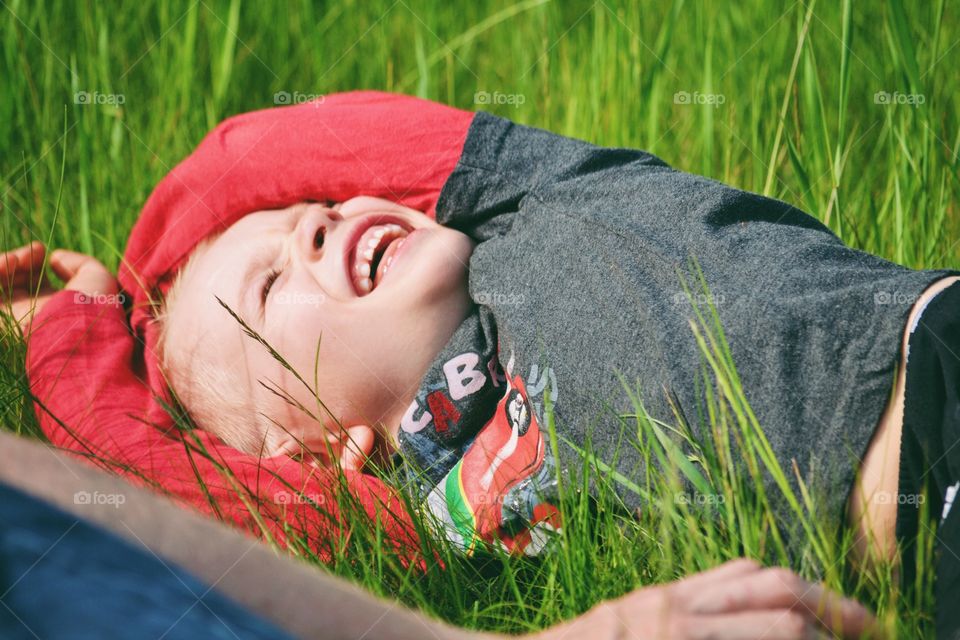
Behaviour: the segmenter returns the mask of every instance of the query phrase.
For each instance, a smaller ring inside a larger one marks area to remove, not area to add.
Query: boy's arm
[[[165,433],[141,419],[150,391],[135,374],[135,350],[119,297],[65,290],[49,295],[28,328],[27,371],[41,428],[55,446],[76,453],[137,483],[158,489],[204,511],[262,536],[268,534],[283,544],[289,542],[287,531],[306,539],[310,547],[323,558],[338,535],[338,478],[329,470],[321,470],[286,457],[259,459],[230,448],[203,431]],[[344,472],[345,480],[360,507],[371,517],[380,517],[389,536],[403,552],[413,552],[417,540],[401,499],[376,478],[355,472]]]

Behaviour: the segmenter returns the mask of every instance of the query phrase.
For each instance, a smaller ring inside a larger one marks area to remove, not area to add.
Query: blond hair
[[[202,346],[203,340],[189,350],[180,347],[185,336],[179,334],[172,319],[182,293],[186,277],[216,238],[208,237],[196,247],[176,275],[153,321],[159,324],[158,341],[158,357],[162,371],[175,397],[197,427],[218,437],[228,445],[246,453],[257,454],[263,451],[271,434],[274,430],[266,417],[256,410],[254,403],[255,390],[237,369],[219,365],[198,351]]]

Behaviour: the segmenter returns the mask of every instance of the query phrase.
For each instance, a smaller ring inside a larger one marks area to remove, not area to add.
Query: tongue
[[[405,241],[406,237],[394,239],[388,246],[381,257],[372,282],[375,287],[380,281],[385,273],[388,269],[390,261],[404,241]]]

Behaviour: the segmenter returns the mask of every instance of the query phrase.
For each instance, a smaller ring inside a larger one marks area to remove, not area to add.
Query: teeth
[[[371,264],[377,247],[382,243],[385,235],[400,237],[408,235],[402,226],[390,223],[374,227],[364,234],[365,238],[361,239],[362,244],[357,246],[357,257],[353,269],[353,280],[358,290],[363,294],[370,293],[373,289]],[[392,256],[385,264],[381,277],[386,273],[392,261]]]
[[[384,277],[389,270],[392,264],[394,257],[390,256],[385,263],[385,264],[383,273]]]

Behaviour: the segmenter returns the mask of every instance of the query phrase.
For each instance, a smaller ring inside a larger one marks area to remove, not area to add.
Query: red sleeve
[[[143,420],[149,394],[147,386],[131,372],[135,349],[121,305],[98,302],[79,303],[73,290],[56,294],[34,319],[27,350],[27,370],[41,427],[53,445],[89,459],[135,483],[156,488],[185,503],[265,538],[268,534],[281,545],[288,545],[287,529],[307,538],[312,550],[323,559],[329,559],[335,542],[350,533],[341,529],[338,514],[337,488],[341,485],[335,473],[306,465],[285,456],[261,459],[234,450],[206,432],[194,431],[184,434],[174,428],[165,431]],[[374,476],[349,472],[345,483],[370,517],[380,517],[388,536],[405,556],[411,557],[417,547],[416,535],[401,498]]]

